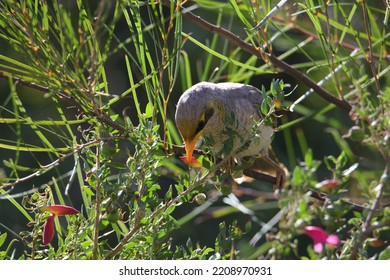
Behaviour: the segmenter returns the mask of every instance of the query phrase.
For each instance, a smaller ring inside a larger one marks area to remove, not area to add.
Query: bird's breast
[[[215,155],[224,157],[227,156],[241,157],[248,156],[257,156],[263,154],[270,145],[273,134],[273,130],[270,126],[258,125],[260,119],[259,115],[252,104],[247,104],[244,102],[237,102],[237,103],[226,106],[223,114],[210,121],[207,129],[205,129],[203,137],[205,143]],[[232,105],[234,105],[232,110]]]

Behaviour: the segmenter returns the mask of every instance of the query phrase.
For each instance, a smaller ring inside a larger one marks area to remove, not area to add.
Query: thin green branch
[[[379,91],[380,89],[379,81],[377,75],[377,70],[374,63],[373,58],[373,49],[371,35],[370,19],[367,11],[366,0],[364,0],[360,3],[362,3],[363,13],[363,17],[366,31],[367,35],[368,49],[368,55],[366,55],[367,60],[371,68],[372,73],[375,80],[376,89]]]
[[[95,171],[93,175],[94,176],[96,181],[95,186],[95,216],[94,223],[93,244],[93,259],[98,261],[99,257],[99,228],[101,216],[101,187],[100,165],[101,161],[100,150],[100,145],[96,145],[96,162]],[[96,128],[99,129],[99,127]]]

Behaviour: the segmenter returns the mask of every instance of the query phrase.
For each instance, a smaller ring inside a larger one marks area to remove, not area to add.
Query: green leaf
[[[236,0],[229,0],[229,2],[233,8],[236,13],[238,17],[242,22],[247,29],[251,29],[252,27],[252,26],[247,19],[245,15],[241,12],[241,8],[239,7],[245,7],[242,5],[237,5]]]
[[[267,103],[267,99],[263,99],[261,105],[261,112],[263,115],[267,115],[269,110],[268,104]]]
[[[144,115],[145,119],[152,118],[154,113],[154,107],[152,103],[150,102],[148,102],[146,106],[145,113]]]
[[[222,152],[223,150],[223,154],[228,155],[233,152],[234,152],[233,149],[233,139],[231,138],[227,138],[223,143],[223,147]]]
[[[166,192],[164,200],[167,201],[169,201],[172,197],[172,186],[170,186],[167,192]]]
[[[390,260],[390,246],[387,247],[387,248],[382,251],[379,255],[378,259],[381,260]]]
[[[256,71],[254,72],[260,74],[269,73],[273,73],[272,71],[268,70],[266,70],[246,64],[227,56],[222,54],[219,52],[208,47],[191,36],[190,35],[183,32],[183,36],[187,38],[192,42],[209,53],[218,58],[223,60],[224,61],[231,63],[240,67],[247,70]]]
[[[7,235],[7,233],[4,233],[0,235],[0,247],[3,245],[6,239]]]
[[[297,166],[294,168],[292,180],[293,180],[294,185],[299,186],[297,185],[301,185],[302,181],[302,173],[301,169]]]
[[[165,215],[169,215],[175,210],[176,206],[175,205],[171,205],[173,206],[168,207],[164,212]]]
[[[85,193],[92,197],[95,195],[93,191],[87,186],[84,186],[83,189]]]
[[[313,154],[311,149],[308,149],[305,155],[305,164],[310,167],[311,165],[312,167],[313,161]]]

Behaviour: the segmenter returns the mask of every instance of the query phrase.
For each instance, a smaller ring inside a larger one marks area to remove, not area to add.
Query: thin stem
[[[366,0],[363,0],[362,3],[363,13],[363,17],[367,34],[368,50],[369,50],[367,55],[366,56],[368,62],[371,68],[372,73],[375,80],[376,89],[379,91],[380,87],[376,69],[372,58],[373,58],[373,50],[371,38],[371,30],[368,15],[366,4]]]
[[[99,240],[99,235],[100,213],[100,190],[101,186],[100,179],[100,161],[101,163],[100,154],[100,145],[96,145],[96,169],[95,173],[96,185],[95,195],[96,199],[95,208],[95,217],[94,228],[93,249],[93,259],[98,260],[99,245],[98,238]]]
[[[342,96],[340,92],[341,85],[338,78],[336,73],[337,73],[336,69],[342,65],[335,67],[335,63],[334,59],[335,55],[335,50],[334,50],[331,42],[333,41],[331,37],[331,26],[329,20],[328,7],[329,9],[329,2],[325,2],[324,13],[325,13],[326,21],[326,30],[327,42],[330,60],[331,68],[330,66],[331,71],[329,71],[335,75],[331,76],[333,77],[336,85],[337,90],[339,93],[339,97],[342,98]],[[334,33],[337,34],[337,32]]]
[[[352,252],[350,256],[350,259],[356,259],[360,247],[362,243],[367,237],[375,228],[371,226],[371,222],[375,215],[380,204],[380,201],[382,197],[384,191],[385,181],[386,179],[389,175],[389,165],[386,165],[386,167],[380,179],[380,181],[377,187],[374,188],[378,190],[375,200],[369,210],[367,217],[362,226],[360,234],[359,234],[355,243],[352,249]]]

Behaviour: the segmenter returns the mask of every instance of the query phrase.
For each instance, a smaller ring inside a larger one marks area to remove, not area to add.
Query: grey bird
[[[262,98],[261,92],[257,88],[247,85],[236,83],[217,83],[202,82],[193,86],[184,92],[178,101],[175,118],[177,126],[184,140],[187,156],[187,160],[191,158],[194,149],[198,141],[202,136],[206,143],[211,149],[214,154],[219,154],[223,152],[222,156],[228,156],[228,153],[238,152],[235,157],[251,156],[258,155],[264,152],[270,144],[273,133],[273,128],[266,126],[261,127],[258,136],[253,135],[252,129],[255,123],[261,120],[259,109]],[[229,139],[233,140],[230,151],[222,151],[223,145]],[[245,149],[242,149],[245,145],[249,146]]]
[[[193,151],[201,138],[213,154],[219,156],[232,158],[239,160],[244,157],[263,157],[268,159],[268,149],[271,143],[274,133],[273,127],[263,124],[263,117],[260,112],[260,105],[262,101],[262,94],[260,90],[252,86],[238,83],[219,83],[201,82],[194,85],[184,92],[177,103],[175,118],[177,126],[185,144],[187,162],[190,163],[192,158]],[[276,167],[274,161],[272,165]]]

